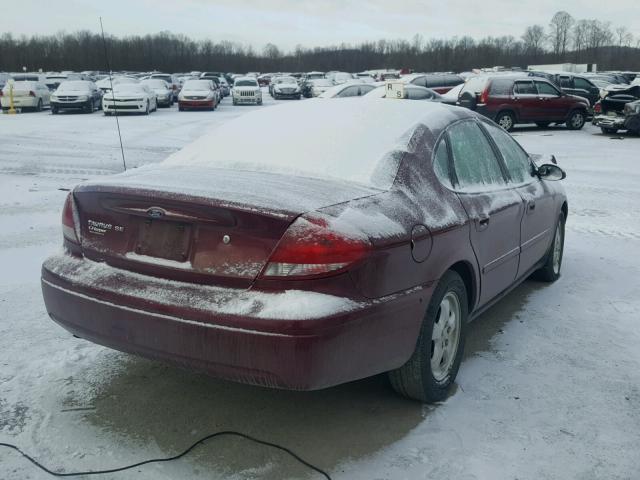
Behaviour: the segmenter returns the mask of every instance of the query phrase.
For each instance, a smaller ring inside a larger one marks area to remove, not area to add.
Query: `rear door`
[[[523,204],[521,196],[507,184],[505,172],[489,139],[476,121],[470,120],[454,124],[447,132],[452,155],[454,168],[453,176],[455,190],[470,219],[470,239],[481,274],[481,282],[480,305],[484,304],[506,289],[515,281],[518,269],[520,242],[520,225],[523,212]]]
[[[524,205],[524,213],[520,227],[520,259],[517,277],[519,278],[528,273],[545,254],[550,244],[555,221],[554,208],[554,200],[551,190],[533,172],[533,165],[528,155],[512,137],[502,129],[483,121],[483,126],[493,141],[502,158],[508,174],[508,183],[513,186],[522,198]]]
[[[539,106],[538,93],[532,80],[522,80],[514,82],[513,104],[517,112],[518,120],[523,121],[535,121],[539,120],[540,111]]]
[[[542,80],[535,80],[535,84],[538,94],[538,111],[537,118],[541,121],[560,121],[566,119],[569,112],[569,103],[566,99],[571,97],[562,96],[561,92],[553,85],[549,82]]]

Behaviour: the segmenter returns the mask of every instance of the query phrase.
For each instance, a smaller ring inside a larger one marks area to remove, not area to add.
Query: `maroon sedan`
[[[398,392],[421,401],[440,401],[457,374],[463,353],[466,323],[533,273],[551,282],[560,275],[567,202],[559,181],[565,174],[554,164],[537,165],[507,133],[489,120],[469,110],[437,104],[376,99],[368,101],[346,99],[341,102],[316,102],[279,106],[243,115],[188,146],[158,166],[149,166],[77,186],[68,196],[63,213],[64,252],[45,260],[42,271],[42,287],[47,310],[52,319],[77,336],[120,350],[171,361],[230,380],[273,387],[304,390],[318,389],[385,372]]]

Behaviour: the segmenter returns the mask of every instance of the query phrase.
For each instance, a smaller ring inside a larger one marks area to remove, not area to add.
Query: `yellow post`
[[[13,87],[13,81],[11,81],[9,87],[9,93],[10,107],[7,113],[10,114],[16,114],[16,111],[14,107]]]

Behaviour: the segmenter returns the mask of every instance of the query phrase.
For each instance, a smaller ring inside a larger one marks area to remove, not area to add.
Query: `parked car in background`
[[[177,101],[178,95],[181,89],[182,84],[178,76],[171,74],[158,73],[154,73],[149,76],[149,79],[157,79],[164,80],[168,84],[173,96],[173,101]]]
[[[272,92],[273,99],[301,99],[301,91],[296,78],[289,76],[284,76],[282,77],[275,77],[272,83],[268,86]]]
[[[262,87],[264,87],[269,86],[272,78],[272,75],[268,74],[264,74],[257,77],[258,84]]]
[[[124,113],[142,113],[148,115],[149,113],[157,110],[157,96],[148,86],[137,82],[139,83],[122,83],[113,86],[113,90],[106,93],[103,97],[103,109],[104,115],[111,115],[115,113],[121,114]]]
[[[429,88],[437,93],[442,94],[447,92],[456,86],[464,83],[464,79],[458,75],[448,74],[411,74],[402,77],[401,79],[403,82],[424,87]]]
[[[336,85],[337,85],[353,81],[355,76],[346,72],[337,72],[333,72],[330,74],[326,74],[326,78],[332,81]]]
[[[183,111],[187,109],[204,109],[212,111],[216,108],[218,103],[215,86],[212,80],[206,79],[200,79],[196,80],[187,80],[184,84],[178,98],[179,111]]]
[[[340,84],[330,88],[318,96],[318,98],[342,98],[363,96],[376,88],[376,85],[369,83],[362,83],[358,80]]]
[[[528,73],[533,76],[541,76],[549,80],[557,86],[564,92],[568,94],[582,97],[588,99],[592,107],[600,98],[600,88],[588,78],[580,75],[567,72],[549,73],[536,71]]]
[[[53,320],[78,337],[112,348],[190,366],[225,379],[264,386],[301,390],[319,389],[387,372],[392,386],[400,394],[419,401],[436,402],[447,398],[462,361],[468,323],[534,273],[541,280],[553,282],[561,275],[567,200],[559,181],[565,174],[555,163],[537,165],[506,131],[471,111],[428,102],[347,99],[339,102],[299,102],[249,113],[224,124],[161,164],[79,184],[67,196],[62,217],[64,250],[47,259],[42,266],[42,288],[46,310]]]
[[[158,106],[163,107],[171,107],[174,102],[174,91],[171,85],[164,80],[160,78],[149,78],[140,82],[140,84],[148,86],[156,95],[158,104]]]
[[[461,91],[464,86],[464,83],[458,85],[447,92],[441,95],[441,99],[442,103],[445,103],[451,105],[458,105],[458,98]]]
[[[627,130],[640,133],[640,125],[637,124],[640,119],[638,108],[640,104],[640,85],[627,85],[625,89],[618,85],[612,85],[604,89],[603,97],[594,107],[594,116],[592,123],[601,128],[602,132],[606,134],[615,134],[619,130]]]
[[[87,76],[83,74],[79,73],[51,73],[46,75],[45,83],[50,91],[55,91],[61,83],[66,81],[81,80],[88,80]]]
[[[324,92],[334,86],[333,82],[331,80],[323,78],[318,79],[307,80],[308,88],[308,97],[317,97]]]
[[[481,76],[469,78],[462,89],[459,98],[460,105],[480,113],[495,121],[507,131],[512,130],[517,123],[534,123],[541,127],[546,127],[552,123],[557,124],[565,124],[568,129],[580,129],[584,126],[590,106],[589,101],[581,97],[566,94],[548,80],[521,74],[506,74],[494,76]]]
[[[0,101],[3,111],[10,109],[10,91],[13,87],[13,107],[19,109],[28,109],[36,111],[40,111],[45,107],[50,105],[50,92],[46,85],[41,81],[19,80],[12,79],[14,82],[8,81],[0,92]]]
[[[56,114],[62,110],[81,110],[87,113],[91,113],[101,108],[102,104],[102,92],[94,82],[85,80],[66,80],[61,83],[56,90],[52,93],[50,98],[51,108],[51,113]]]
[[[423,100],[437,102],[441,102],[442,98],[438,93],[430,89],[416,85],[410,84],[405,84],[403,87],[403,99],[414,100]],[[370,99],[383,98],[387,98],[388,86],[384,84],[378,86],[365,95],[365,98]]]
[[[230,95],[230,86],[228,82],[225,77],[220,77],[220,87],[221,93],[223,98]]]
[[[111,90],[112,86],[114,87],[118,85],[131,84],[136,84],[140,82],[140,79],[130,76],[123,76],[120,75],[116,76],[108,76],[96,82],[96,84],[101,91],[105,93]]]
[[[11,78],[10,74],[9,74],[5,72],[0,72],[0,90],[4,87],[7,81]]]
[[[245,76],[236,78],[231,92],[233,105],[248,104],[262,105],[263,102],[261,89],[255,76]]]

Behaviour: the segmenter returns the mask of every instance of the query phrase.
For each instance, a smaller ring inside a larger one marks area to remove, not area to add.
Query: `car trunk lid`
[[[116,267],[151,275],[193,282],[247,288],[259,274],[283,234],[296,217],[305,212],[353,199],[374,194],[380,190],[351,183],[257,172],[244,172],[196,167],[184,168],[143,168],[102,181],[95,181],[81,185],[73,191],[80,224],[82,250],[86,257],[99,261],[104,261]]]

